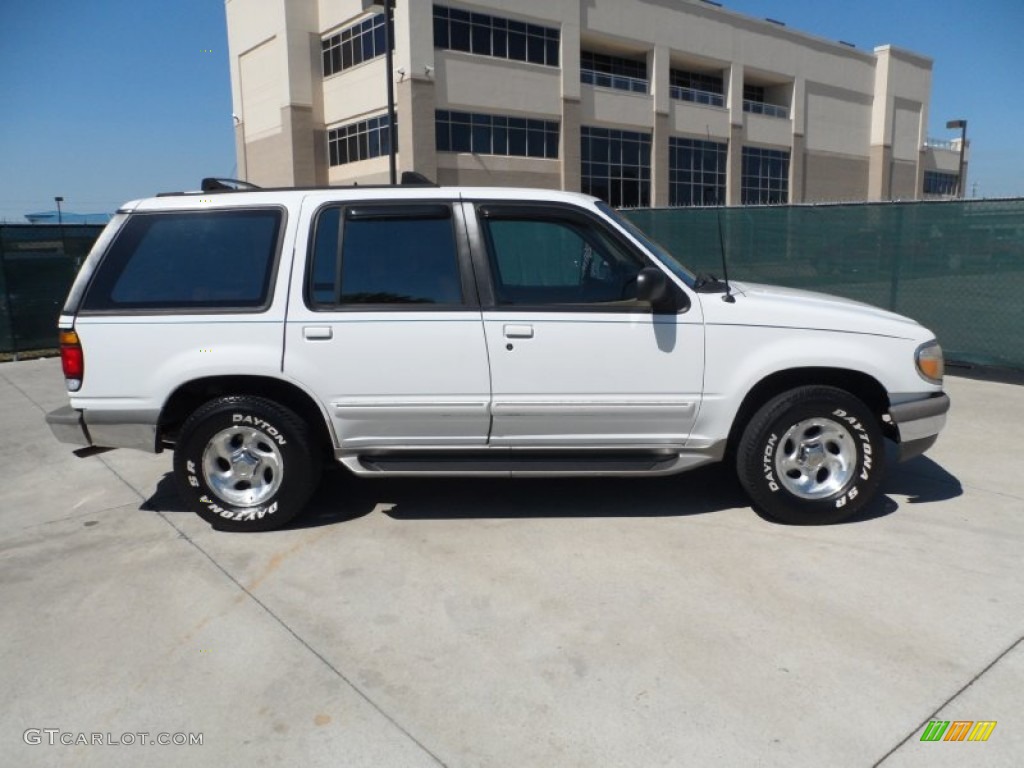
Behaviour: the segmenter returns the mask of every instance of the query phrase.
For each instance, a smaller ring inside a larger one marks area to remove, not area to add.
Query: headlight
[[[918,373],[930,383],[941,384],[944,373],[944,358],[941,346],[934,340],[919,346],[915,354],[915,361]]]

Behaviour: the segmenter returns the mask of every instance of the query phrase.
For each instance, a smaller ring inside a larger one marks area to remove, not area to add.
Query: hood
[[[700,294],[706,322],[711,323],[760,325],[859,333],[924,341],[934,337],[932,333],[910,318],[857,301],[811,291],[732,280],[731,284],[736,300],[733,304],[720,301],[720,294]]]

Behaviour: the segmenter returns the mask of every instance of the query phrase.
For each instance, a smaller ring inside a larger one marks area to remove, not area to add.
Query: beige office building
[[[702,0],[395,0],[393,46],[398,170],[414,170],[443,184],[532,186],[584,191],[620,207],[910,199],[954,194],[960,161],[958,141],[931,141],[927,135],[932,66],[930,58],[886,45],[869,51],[802,33],[776,21],[752,18]],[[367,0],[226,0],[239,175],[261,186],[334,185],[387,182],[389,142],[383,12]]]

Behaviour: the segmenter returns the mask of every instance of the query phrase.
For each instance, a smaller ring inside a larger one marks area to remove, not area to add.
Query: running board
[[[357,475],[417,476],[462,476],[469,475],[498,477],[565,476],[595,475],[610,476],[672,474],[714,461],[716,457],[706,453],[683,454],[658,451],[581,452],[541,451],[501,451],[492,449],[484,452],[448,451],[429,452],[404,450],[343,457],[341,462]]]

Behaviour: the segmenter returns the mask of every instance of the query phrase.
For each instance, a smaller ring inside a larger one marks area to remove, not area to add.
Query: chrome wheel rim
[[[222,501],[237,507],[247,507],[258,506],[272,497],[280,487],[283,476],[283,460],[275,440],[261,430],[246,426],[232,426],[217,433],[209,441],[204,452],[202,462],[204,478],[208,486]]]
[[[803,499],[814,500],[830,496],[842,489],[854,474],[857,457],[856,444],[850,432],[840,424],[827,418],[813,418],[797,422],[786,431],[779,443],[775,459],[776,473],[782,486],[793,495]]]

